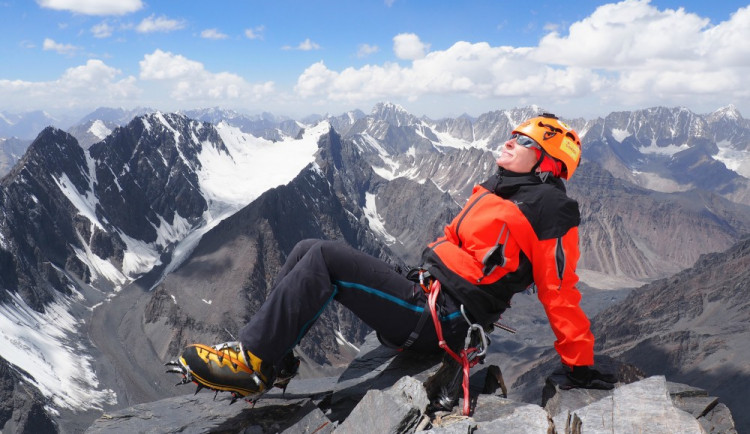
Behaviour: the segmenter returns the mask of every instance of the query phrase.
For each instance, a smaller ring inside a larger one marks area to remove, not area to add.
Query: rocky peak
[[[409,113],[401,106],[394,103],[387,102],[385,103],[379,103],[375,105],[371,112],[371,116],[375,119],[389,123],[393,126],[398,127],[420,123],[419,120],[414,116]]]
[[[105,414],[86,431],[90,434],[109,432],[113,429],[134,432],[183,431],[240,433],[244,432],[335,433],[387,432],[394,433],[514,432],[539,433],[626,432],[672,432],[689,433],[718,432],[736,433],[731,414],[724,405],[701,390],[667,382],[663,376],[645,378],[635,375],[624,380],[613,390],[568,389],[569,382],[562,373],[545,371],[541,378],[547,377],[545,389],[533,385],[527,392],[538,397],[528,402],[507,398],[507,390],[498,364],[474,369],[470,385],[471,413],[468,417],[459,414],[463,407],[462,397],[451,412],[433,407],[436,389],[431,386],[440,365],[441,355],[420,355],[395,351],[381,346],[374,335],[370,334],[357,357],[341,375],[335,377],[293,380],[283,394],[272,390],[251,407],[240,405],[229,406],[227,396],[212,400],[212,394],[184,395]],[[608,368],[637,371],[608,358]],[[542,406],[537,405],[543,392]]]
[[[14,173],[25,171],[36,178],[57,178],[64,174],[71,179],[80,192],[85,191],[88,187],[88,169],[84,150],[79,145],[77,141],[72,135],[53,127],[46,127],[28,147],[25,154],[14,169]]]
[[[596,336],[599,351],[640,367],[649,375],[658,373],[682,382],[706,389],[710,393],[721,397],[734,412],[738,426],[750,427],[750,415],[737,409],[745,408],[747,396],[744,392],[750,385],[746,361],[750,356],[750,294],[750,238],[746,238],[725,252],[702,255],[693,267],[635,290],[623,302],[600,313],[593,320],[593,331]]]
[[[729,104],[729,105],[722,107],[711,113],[708,117],[708,121],[711,122],[721,119],[724,119],[730,121],[737,121],[743,119],[742,115],[739,111],[733,104]]]

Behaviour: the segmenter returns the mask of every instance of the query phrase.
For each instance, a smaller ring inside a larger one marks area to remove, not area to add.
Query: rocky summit
[[[198,433],[404,433],[422,432],[431,433],[610,433],[615,432],[666,433],[736,433],[731,413],[725,406],[702,390],[667,381],[664,376],[644,377],[636,367],[620,363],[610,358],[597,358],[599,368],[616,372],[621,380],[613,390],[570,389],[564,373],[550,360],[538,366],[527,375],[547,374],[543,388],[534,382],[516,382],[528,394],[535,394],[541,399],[536,402],[525,402],[508,398],[501,372],[490,356],[471,376],[471,415],[462,416],[463,399],[450,411],[434,409],[425,386],[441,364],[441,355],[418,355],[400,352],[380,346],[374,334],[369,334],[357,357],[340,376],[293,380],[285,392],[271,391],[253,405],[240,401],[231,406],[229,394],[198,393],[173,397],[104,414],[85,433],[127,433],[138,432],[161,433],[183,432]]]

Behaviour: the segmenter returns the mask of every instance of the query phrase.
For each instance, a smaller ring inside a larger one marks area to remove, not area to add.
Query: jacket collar
[[[565,192],[565,187],[563,183],[560,179],[553,176],[548,176],[544,181],[537,173],[520,173],[514,172],[500,168],[497,173],[481,184],[481,186],[501,197],[506,199],[514,194],[523,187],[546,184],[550,184],[555,187]]]

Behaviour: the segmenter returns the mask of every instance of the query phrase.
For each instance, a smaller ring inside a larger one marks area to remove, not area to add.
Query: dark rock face
[[[356,248],[377,257],[389,260],[393,256],[361,224],[351,210],[358,210],[349,203],[355,199],[360,187],[356,180],[373,176],[362,171],[349,178],[344,177],[336,163],[348,155],[338,136],[333,133],[322,144],[323,154],[330,152],[330,161],[321,160],[322,171],[311,167],[305,170],[290,184],[270,190],[247,207],[222,222],[204,237],[189,259],[157,287],[146,309],[146,324],[168,324],[175,330],[168,346],[160,346],[163,361],[179,353],[185,344],[196,341],[207,342],[231,340],[226,331],[235,334],[258,309],[272,288],[273,280],[288,254],[297,242],[306,238],[335,239],[344,241]],[[301,350],[314,361],[321,364],[338,363],[349,360],[352,351],[337,341],[334,331],[339,331],[348,342],[359,344],[369,329],[343,307],[336,305],[323,314],[301,343]],[[363,170],[347,163],[349,171]],[[211,299],[210,308],[205,304]],[[153,333],[162,333],[158,328]]]
[[[722,250],[735,242],[744,233],[750,232],[750,215],[744,207],[740,207],[716,195],[697,191],[674,194],[661,193],[647,190],[616,178],[596,164],[586,163],[581,165],[574,178],[567,184],[569,196],[579,201],[581,211],[581,249],[582,257],[578,268],[604,271],[609,274],[623,274],[638,278],[664,276],[693,265],[702,253]],[[699,237],[702,241],[697,245],[694,241]]]
[[[747,290],[750,286],[750,239],[746,239],[723,253],[703,255],[694,267],[636,290],[623,302],[600,313],[594,320],[593,330],[598,339],[598,350],[639,366],[648,374],[660,373],[680,382],[694,385],[720,397],[735,414],[738,429],[742,431],[750,427],[748,415],[740,410],[747,405],[745,392],[750,385],[750,378],[745,361],[750,355],[750,317],[750,294]]]
[[[87,149],[94,144],[99,142],[105,138],[107,131],[111,132],[119,126],[116,122],[104,121],[100,119],[90,120],[84,123],[75,126],[68,129],[67,132],[76,138],[79,144],[83,149]]]
[[[7,289],[19,292],[27,303],[37,311],[43,312],[46,304],[50,302],[54,291],[67,293],[67,277],[61,275],[49,282],[46,278],[48,264],[65,264],[76,256],[71,246],[80,246],[72,219],[74,208],[66,198],[60,194],[56,180],[65,175],[64,181],[72,189],[82,192],[88,188],[89,183],[86,157],[74,138],[68,134],[50,127],[41,132],[18,164],[0,183],[2,187],[0,201],[4,210],[4,217],[1,224],[3,233],[13,235],[12,242],[4,244],[3,281],[9,283]]]
[[[288,185],[272,190],[206,234],[189,259],[151,292],[133,298],[132,309],[114,331],[100,337],[123,347],[115,371],[132,362],[136,373],[174,356],[187,343],[228,341],[264,301],[278,269],[295,243],[304,238],[338,239],[398,266],[419,264],[421,250],[455,214],[474,186],[496,171],[491,151],[501,145],[517,122],[539,113],[538,107],[491,112],[472,120],[465,118],[435,122],[420,120],[392,104],[379,104],[368,116],[358,111],[328,120],[334,129],[321,139],[317,160]],[[0,283],[39,311],[60,294],[69,295],[92,283],[100,299],[116,285],[92,267],[91,259],[122,269],[128,242],[154,243],[161,224],[174,222],[178,216],[194,229],[202,224],[207,202],[197,187],[198,155],[205,144],[227,152],[213,127],[181,115],[156,113],[136,118],[84,152],[72,136],[52,128],[43,131],[16,167],[2,180],[0,228]],[[740,150],[747,125],[717,114],[710,119],[667,109],[612,115],[604,122],[570,121],[581,131],[587,131],[584,141],[587,160],[568,184],[570,195],[579,201],[582,211],[580,268],[646,280],[665,276],[693,264],[701,253],[723,251],[750,229],[749,208],[724,200],[744,184],[714,160],[719,135]],[[707,361],[718,366],[734,343],[704,342],[712,330],[682,326],[659,335],[656,331],[633,347],[617,344],[629,358],[650,350],[640,366],[656,369],[664,360],[654,348],[666,348],[672,364]],[[346,364],[369,330],[343,308],[333,306],[304,339],[301,351],[313,367]],[[643,148],[653,146],[668,150],[683,140],[690,146],[668,161],[660,156],[648,160],[644,169],[660,169],[671,180],[698,179],[714,192],[655,193],[626,180]],[[300,123],[261,116],[246,126],[258,134],[273,139],[301,133]],[[159,397],[162,387],[143,385],[157,373],[147,372],[117,390],[134,403],[150,395],[138,389],[149,389]],[[685,309],[680,321],[694,314],[703,322],[709,315],[696,313],[699,299],[712,305],[719,291],[675,303]],[[447,133],[478,141],[484,148],[459,149],[435,143],[438,136]],[[90,200],[97,225],[60,190],[63,182],[66,189]],[[148,290],[160,277],[155,269],[135,284]],[[226,119],[227,114],[204,112],[202,120]],[[175,245],[164,245],[161,262],[167,262]],[[612,176],[595,163],[620,170]],[[8,292],[0,290],[0,303],[9,301]],[[669,328],[673,322],[661,319],[656,325]],[[632,130],[633,118],[643,127]],[[611,339],[627,339],[613,332]],[[668,135],[663,128],[676,128]],[[140,349],[130,358],[131,348]]]
[[[99,211],[106,220],[129,236],[148,243],[156,240],[156,228],[160,226],[159,216],[169,223],[173,223],[176,213],[186,219],[196,221],[208,207],[199,189],[196,171],[201,167],[197,157],[204,142],[210,143],[220,151],[227,152],[215,129],[209,125],[195,122],[181,116],[156,114],[133,120],[127,127],[119,129],[101,143],[92,146],[90,153],[95,162],[97,184],[94,189],[101,205]]]
[[[732,108],[727,108],[705,116],[695,114],[684,108],[655,107],[631,112],[616,112],[586,124],[584,137],[583,158],[597,162],[620,178],[626,179],[667,192],[696,188],[714,192],[739,203],[747,203],[750,193],[750,185],[747,180],[714,158],[719,152],[718,144],[738,151],[747,149],[750,135],[750,123]],[[640,176],[636,171],[658,175],[659,181]]]
[[[24,433],[53,433],[58,432],[58,427],[44,409],[48,402],[36,389],[29,384],[30,376],[18,368],[7,363],[4,359],[0,358],[0,428],[3,432]]]
[[[42,131],[13,170],[1,182],[0,203],[4,211],[0,224],[0,230],[7,241],[0,246],[0,279],[10,291],[18,291],[29,305],[41,312],[52,299],[55,291],[67,294],[80,283],[95,283],[104,289],[117,284],[96,273],[80,256],[88,250],[122,270],[125,245],[121,233],[143,243],[151,243],[157,240],[157,230],[163,223],[172,224],[177,214],[192,224],[200,222],[207,205],[198,186],[196,170],[201,169],[197,157],[203,145],[215,146],[220,152],[226,149],[212,126],[195,122],[181,116],[156,114],[134,119],[128,126],[119,128],[105,140],[84,151],[73,136],[51,127]],[[81,208],[92,207],[90,211]]]

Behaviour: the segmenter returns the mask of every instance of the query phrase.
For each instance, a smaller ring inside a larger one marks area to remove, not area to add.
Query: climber
[[[186,347],[173,372],[183,372],[185,382],[193,381],[204,387],[227,391],[251,401],[272,386],[284,387],[296,372],[299,362],[291,352],[328,304],[334,300],[344,305],[376,331],[382,344],[424,352],[440,351],[439,340],[444,349],[459,353],[473,324],[489,329],[509,305],[513,295],[535,284],[556,339],[554,345],[574,387],[611,388],[616,379],[594,369],[594,337],[589,329],[589,321],[579,305],[580,294],[576,288],[577,278],[579,209],[577,202],[568,197],[562,179],[569,180],[580,162],[581,144],[577,133],[553,115],[545,114],[523,122],[514,129],[510,138],[500,147],[497,161],[498,171],[485,182],[475,187],[465,206],[446,228],[443,236],[427,246],[423,254],[423,263],[415,275],[404,276],[387,263],[336,241],[303,240],[294,247],[280,271],[268,298],[239,334],[238,342],[212,346],[196,344]],[[434,296],[435,311],[431,312],[426,303],[430,295]]]

